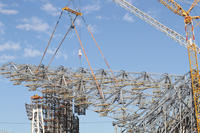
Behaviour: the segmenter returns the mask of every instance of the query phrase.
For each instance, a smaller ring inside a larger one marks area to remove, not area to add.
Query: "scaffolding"
[[[116,85],[111,73],[102,69],[103,70],[95,70],[94,73],[98,82],[102,89],[105,99],[101,99],[95,83],[89,70],[81,68],[77,70],[73,70],[68,68],[60,67],[56,69],[48,69],[44,66],[41,66],[37,74],[33,73],[37,68],[36,66],[28,65],[21,65],[10,63],[0,67],[1,74],[19,86],[19,84],[26,86],[31,91],[41,93],[42,100],[40,100],[43,108],[44,126],[45,131],[52,133],[62,132],[71,133],[78,133],[79,122],[78,121],[78,115],[86,115],[86,110],[89,109],[97,113],[101,116],[106,117],[113,118],[113,126],[120,128],[120,132],[135,133],[133,132],[146,133],[164,133],[170,132],[174,133],[178,132],[195,133],[196,129],[193,99],[192,93],[190,73],[189,72],[184,75],[165,74],[161,74],[142,72],[135,72],[115,71],[113,72],[118,83]],[[30,120],[32,118],[31,113],[27,110],[27,115]],[[29,110],[36,104],[32,103],[31,105],[27,106],[28,110]]]

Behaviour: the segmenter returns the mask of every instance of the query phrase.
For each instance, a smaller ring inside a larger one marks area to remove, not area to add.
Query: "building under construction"
[[[113,125],[122,132],[150,132],[154,133],[175,132],[173,133],[182,132],[196,132],[196,123],[193,100],[190,73],[183,75],[157,74],[142,72],[126,72],[124,71],[114,72],[118,84],[113,84],[114,80],[110,72],[103,70],[96,70],[95,75],[103,91],[104,99],[100,98],[100,95],[94,80],[90,71],[85,69],[73,70],[61,67],[55,70],[45,69],[45,67],[41,67],[36,75],[33,73],[37,68],[36,66],[26,65],[18,65],[13,63],[9,63],[1,67],[1,74],[8,78],[16,84],[19,85],[21,84],[29,88],[30,91],[42,92],[41,96],[37,95],[32,96],[32,104],[26,104],[28,118],[32,121],[32,127],[33,133],[37,132],[54,133],[60,132],[75,133],[79,132],[79,124],[78,115],[86,115],[86,110],[89,108],[98,113],[100,116],[113,118]]]
[[[54,133],[79,133],[79,120],[77,116],[75,116],[72,110],[72,101],[70,100],[61,99],[55,92],[54,90],[44,90],[43,93],[43,97],[41,97],[37,95],[32,96],[32,104],[25,104],[26,108],[28,117],[32,122],[32,127],[36,128],[32,128],[32,132],[37,133],[37,132]],[[40,129],[40,131],[37,130]]]
[[[86,110],[91,109],[103,117],[108,117],[113,118],[113,125],[116,129],[116,133],[119,131],[121,133],[125,132],[130,133],[200,133],[200,82],[197,56],[199,48],[195,43],[194,36],[194,28],[192,24],[192,19],[200,19],[199,15],[193,17],[189,15],[191,11],[199,1],[195,0],[191,7],[188,11],[183,10],[182,7],[173,0],[159,0],[159,2],[177,14],[184,17],[186,33],[186,38],[162,24],[147,14],[143,12],[131,4],[124,0],[113,0],[119,5],[126,9],[140,18],[166,34],[171,38],[188,49],[189,59],[190,71],[184,75],[164,74],[157,74],[145,72],[112,71],[109,65],[89,28],[87,27],[105,62],[109,70],[93,70],[90,63],[74,23],[77,17],[82,17],[84,24],[86,22],[81,13],[71,9],[68,7],[64,7],[50,39],[39,66],[29,65],[22,65],[11,63],[3,65],[0,69],[2,75],[14,82],[14,85],[24,85],[31,91],[38,93],[31,97],[32,103],[25,105],[28,118],[31,122],[32,126],[32,133],[79,133],[79,115],[86,115]],[[56,54],[70,30],[74,30],[80,42],[81,50],[78,55],[82,57],[82,50],[86,58],[90,70],[82,68],[77,70],[73,70],[62,66],[56,69],[51,69],[50,65]],[[68,12],[71,19],[71,24],[69,28],[47,67],[41,64],[52,38],[61,17],[64,11]]]

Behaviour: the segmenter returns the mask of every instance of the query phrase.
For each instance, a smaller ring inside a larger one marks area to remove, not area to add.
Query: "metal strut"
[[[51,35],[47,45],[44,52],[39,64],[37,69],[35,73],[37,73],[39,69],[39,67],[40,67],[45,56],[49,46],[53,37],[58,25],[63,13],[63,11],[61,11],[60,15],[57,22]]]
[[[87,56],[86,52],[84,48],[81,40],[75,25],[74,22],[74,20],[73,22],[71,18],[72,24],[72,26],[75,31],[76,34],[79,41],[81,47],[83,51],[86,58],[88,64],[90,68],[92,75],[97,87],[100,97],[100,98],[104,100],[105,99],[104,96],[103,91],[100,86],[97,80],[93,70],[91,66],[90,62]],[[71,13],[76,15],[76,18],[78,16],[82,16],[82,13],[78,12],[73,10],[68,7],[64,7],[63,10],[65,10]],[[68,15],[72,18],[70,14]]]
[[[73,25],[71,25],[68,29],[66,33],[63,38],[59,44],[59,45],[56,50],[49,63],[47,67],[48,68],[54,59],[57,53],[64,41],[66,37],[73,27]],[[76,16],[73,21],[74,23],[77,17],[78,16]]]

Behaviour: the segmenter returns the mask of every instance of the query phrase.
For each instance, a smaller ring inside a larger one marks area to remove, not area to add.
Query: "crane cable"
[[[115,83],[114,86],[119,86],[119,80],[118,82],[114,74],[114,73],[109,64],[102,51],[93,34],[90,28],[89,27],[89,26],[86,21],[84,17],[83,16],[81,17],[85,25],[93,40],[101,55],[104,61],[108,68],[111,73]],[[119,99],[120,100],[121,100],[123,104],[124,102],[122,101],[124,101],[123,97],[122,90],[121,90],[118,88],[116,92],[117,93],[119,93],[120,94]]]
[[[84,18],[83,16],[82,19],[85,24],[87,29],[94,41],[101,55],[104,60],[105,63],[112,74],[112,75],[116,84],[117,83],[119,82],[117,81],[115,75],[114,77],[114,73],[111,68],[109,64],[102,51],[95,38],[94,37],[94,36],[91,30],[90,29],[88,24],[87,24],[85,19]]]
[[[52,39],[56,30],[62,16],[63,12],[62,10],[61,12],[57,22],[51,35],[47,45],[44,52],[39,64],[37,69],[36,69],[35,73],[38,73],[39,69],[39,67],[40,67],[45,56],[47,52],[48,48],[50,45]]]
[[[57,53],[64,41],[66,37],[73,27],[73,25],[70,25],[70,26],[65,34],[63,38],[59,44],[59,45],[56,50],[49,63],[48,62],[47,68],[48,68],[54,59]],[[72,22],[74,23],[77,17],[77,15]]]
[[[84,48],[81,40],[75,25],[73,21],[72,24],[78,39],[81,47],[86,58],[88,64],[90,68],[90,70],[92,74],[94,80],[97,86],[98,91],[100,95],[100,99],[101,97],[104,101],[104,97],[102,89],[101,89],[99,84],[97,80],[93,70],[91,66],[90,62],[87,56],[86,52]]]

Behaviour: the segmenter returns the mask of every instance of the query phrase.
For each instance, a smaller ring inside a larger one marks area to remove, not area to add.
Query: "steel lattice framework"
[[[34,73],[38,67],[30,65],[18,65],[13,63],[9,63],[0,68],[2,75],[14,82],[14,85],[23,85],[29,88],[30,91],[39,91],[43,93],[43,95],[52,93],[59,99],[66,101],[73,101],[74,111],[79,115],[85,115],[85,110],[90,109],[98,113],[102,116],[113,118],[113,125],[115,125],[122,128],[122,132],[138,132],[142,133],[146,132],[150,133],[179,132],[196,132],[195,118],[193,106],[190,74],[188,73],[184,75],[158,74],[143,72],[132,72],[118,71],[114,72],[117,83],[114,80],[111,73],[102,69],[103,70],[96,70],[95,75],[104,95],[105,99],[101,99],[97,89],[97,87],[89,70],[81,68],[76,71],[68,68],[60,67],[56,69],[48,69],[44,66],[40,66],[39,70],[37,74]]]
[[[143,72],[137,72],[115,71],[114,74],[102,69],[95,71],[94,75],[87,69],[81,68],[77,70],[69,69],[62,66],[56,69],[52,69],[45,66],[39,66],[39,67],[31,65],[20,65],[13,63],[9,63],[2,66],[0,69],[2,75],[14,82],[14,85],[24,85],[31,91],[41,92],[42,96],[34,96],[35,98],[32,102],[32,104],[26,104],[28,118],[34,122],[39,128],[35,126],[34,133],[41,131],[47,133],[77,133],[79,132],[76,127],[78,127],[78,117],[74,116],[73,111],[79,115],[86,115],[86,110],[90,109],[100,114],[100,116],[113,118],[113,125],[117,127],[121,128],[121,132],[140,133],[167,133],[175,132],[188,133],[197,132],[196,121],[195,117],[193,95],[191,85],[192,84],[198,85],[198,83],[191,82],[190,72],[184,75],[163,74],[159,74]],[[113,0],[118,4],[129,11],[166,34],[180,44],[187,47],[187,43],[183,36],[162,24],[147,14],[141,11],[131,4],[124,0]],[[41,126],[43,130],[39,130]],[[102,90],[101,93],[97,90]],[[66,7],[65,10],[69,10]]]

